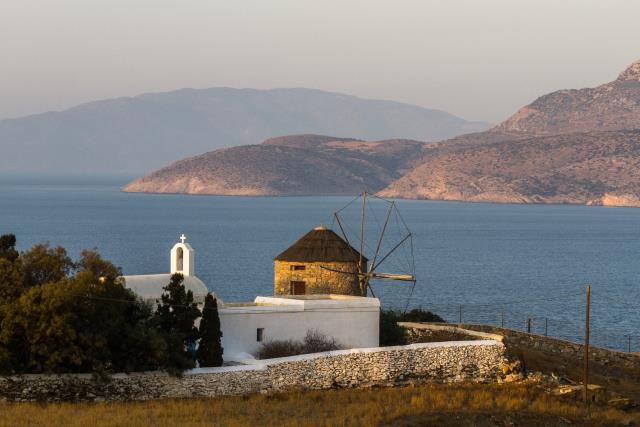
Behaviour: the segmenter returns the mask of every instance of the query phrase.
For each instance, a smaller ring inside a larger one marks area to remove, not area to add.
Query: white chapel
[[[163,292],[163,288],[169,283],[171,275],[175,273],[181,273],[184,277],[184,285],[186,289],[192,291],[196,302],[202,303],[208,292],[206,285],[195,275],[195,251],[190,244],[186,242],[186,236],[182,234],[179,241],[174,245],[170,252],[170,273],[135,275],[129,275],[123,276],[126,286],[131,289],[144,300],[153,303],[160,299]]]

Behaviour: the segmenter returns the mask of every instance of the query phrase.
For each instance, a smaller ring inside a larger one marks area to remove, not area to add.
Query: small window
[[[257,342],[263,342],[264,336],[264,328],[257,328],[257,332],[256,339],[257,337]]]
[[[306,286],[304,281],[291,281],[291,294],[294,295],[305,295],[306,293]]]
[[[306,266],[302,265],[292,265],[291,268],[292,271],[304,271],[306,268]]]

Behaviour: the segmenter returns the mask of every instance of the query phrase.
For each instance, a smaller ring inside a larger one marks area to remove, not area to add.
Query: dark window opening
[[[291,281],[291,293],[294,295],[305,295],[306,293],[306,286],[304,281]]]
[[[306,266],[302,265],[292,265],[291,268],[292,271],[301,271],[306,270]]]
[[[262,342],[264,338],[264,328],[257,328],[257,342]]]

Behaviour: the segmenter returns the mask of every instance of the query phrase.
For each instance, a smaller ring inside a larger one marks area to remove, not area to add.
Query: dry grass
[[[569,379],[576,383],[582,382],[583,374],[583,367],[582,360],[560,354],[554,354],[529,347],[521,347],[507,341],[507,348],[508,356],[512,359],[519,359],[524,365],[528,371],[533,372],[537,371],[549,374],[553,372],[558,375]],[[633,399],[640,402],[640,366],[632,367],[621,367],[611,363],[603,364],[596,360],[591,360],[589,383],[603,386],[608,390]]]
[[[93,404],[67,403],[41,405],[34,403],[0,403],[0,426],[40,426],[44,425],[85,426],[203,426],[207,425],[238,426],[258,425],[265,426],[282,426],[421,425],[511,425],[556,425],[568,420],[579,425],[616,425],[640,420],[639,414],[593,406],[590,418],[585,418],[585,411],[579,402],[548,395],[539,387],[525,384],[497,385],[462,385],[428,385],[412,387],[298,392],[274,395],[260,395],[202,399]]]

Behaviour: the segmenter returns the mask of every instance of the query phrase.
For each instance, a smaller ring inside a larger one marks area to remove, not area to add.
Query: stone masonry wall
[[[475,340],[488,340],[503,341],[503,336],[499,335],[460,328],[454,325],[438,323],[399,322],[398,325],[404,329],[406,343],[416,343],[437,342]]]
[[[90,401],[113,400],[143,400],[169,398],[185,398],[272,392],[305,389],[323,389],[345,387],[357,387],[415,379],[442,382],[469,381],[492,381],[498,377],[504,357],[504,346],[496,340],[417,344],[405,346],[367,349],[345,350],[261,361],[253,365],[197,369],[187,372],[180,378],[157,372],[113,375],[108,382],[95,381],[90,375],[32,375],[0,377],[0,398],[12,401],[57,401],[61,400]]]
[[[551,354],[555,354],[574,359],[580,364],[583,358],[584,348],[582,344],[572,342],[556,338],[527,333],[515,330],[490,325],[470,324],[461,324],[460,328],[494,334],[502,335],[504,344],[508,348],[513,345],[523,348],[530,348],[542,351]],[[591,361],[606,366],[618,366],[626,368],[640,369],[640,357],[632,353],[627,353],[614,350],[590,346],[589,351]]]
[[[306,294],[335,294],[361,296],[357,275],[356,264],[349,262],[336,262],[332,263],[324,262],[298,262],[274,261],[274,295],[292,295],[291,281],[301,281],[305,282]],[[305,270],[292,270],[292,266],[304,266]]]

